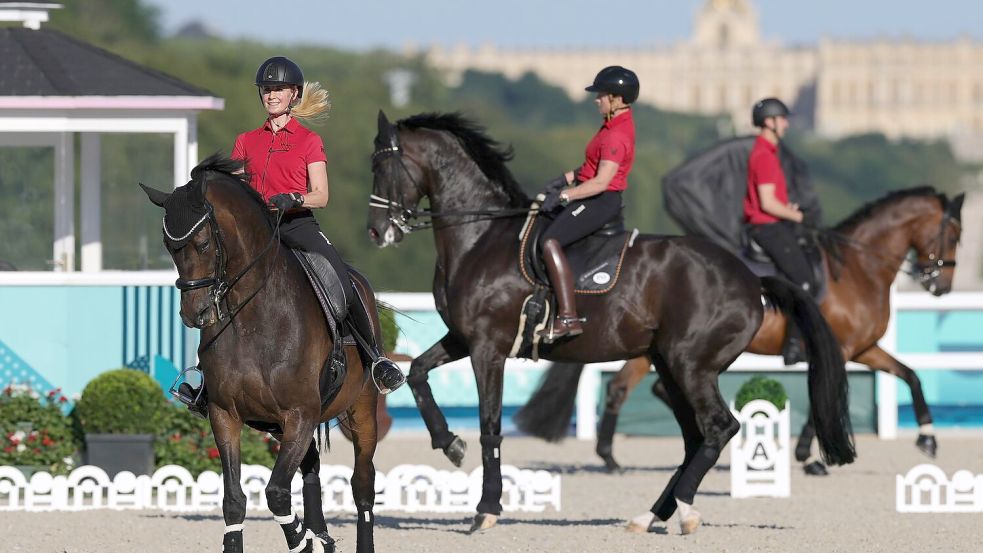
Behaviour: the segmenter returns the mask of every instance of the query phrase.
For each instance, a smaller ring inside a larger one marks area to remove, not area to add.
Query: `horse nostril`
[[[379,236],[378,232],[373,228],[368,229],[368,231],[370,237],[373,241],[377,240]]]

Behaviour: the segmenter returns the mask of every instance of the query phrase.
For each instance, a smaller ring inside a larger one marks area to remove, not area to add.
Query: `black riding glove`
[[[563,203],[560,197],[561,191],[559,190],[554,190],[549,192],[541,204],[540,209],[541,212],[552,212],[562,205]]]
[[[271,205],[282,212],[286,212],[292,209],[298,208],[303,205],[303,196],[296,192],[291,193],[283,193],[272,196],[269,201]]]
[[[548,195],[556,191],[561,191],[568,186],[565,174],[562,174],[557,177],[547,182],[544,189],[544,194]]]

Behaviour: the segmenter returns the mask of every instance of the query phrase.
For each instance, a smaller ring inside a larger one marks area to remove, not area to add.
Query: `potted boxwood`
[[[55,474],[64,474],[74,468],[77,443],[74,438],[70,421],[64,415],[60,407],[69,400],[57,388],[42,398],[30,386],[9,385],[0,392],[0,465],[17,466],[28,478],[35,471],[45,471]]]
[[[787,394],[782,384],[776,380],[759,375],[753,377],[745,382],[739,389],[735,398],[735,407],[738,412],[749,402],[756,399],[761,399],[769,401],[780,411],[785,409],[788,398]]]
[[[112,478],[119,472],[125,470],[137,474],[151,474],[154,469],[154,440],[160,430],[167,405],[162,389],[149,375],[134,369],[124,368],[102,373],[87,384],[76,406],[76,415],[85,438],[87,464],[99,466]]]

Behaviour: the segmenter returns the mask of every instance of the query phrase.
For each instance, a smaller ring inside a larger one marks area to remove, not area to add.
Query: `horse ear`
[[[151,202],[160,207],[163,207],[170,194],[147,186],[139,182],[140,187],[144,190]]]
[[[949,213],[953,218],[957,220],[961,220],[961,211],[965,197],[965,193],[961,193],[951,199],[948,208]]]
[[[388,137],[391,131],[392,126],[388,119],[382,110],[380,108],[378,115],[378,135],[381,137]]]

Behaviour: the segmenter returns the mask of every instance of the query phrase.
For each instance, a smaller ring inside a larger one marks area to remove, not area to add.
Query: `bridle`
[[[955,225],[957,231],[961,230],[961,221],[952,215],[947,207],[940,222],[939,230],[933,242],[935,250],[928,255],[928,264],[916,260],[911,263],[911,268],[908,273],[930,291],[934,291],[937,285],[937,281],[945,267],[956,268],[956,259],[944,259],[945,235],[947,229],[950,224]]]
[[[443,225],[447,226],[464,224],[493,219],[524,216],[537,208],[519,208],[447,211],[436,212],[432,210],[406,207],[402,191],[398,201],[374,194],[370,194],[369,208],[386,209],[389,221],[405,235],[418,230],[433,228],[435,219],[442,217],[473,217],[469,220]],[[419,199],[426,195],[423,187],[413,175],[407,166],[395,132],[389,131],[389,146],[378,149],[370,156],[373,167],[387,159],[395,158],[413,186]],[[411,222],[422,218],[430,220],[420,222]]]
[[[198,352],[206,351],[232,322],[237,315],[265,285],[271,273],[274,264],[271,263],[260,285],[235,307],[230,309],[227,305],[226,297],[235,285],[257,264],[279,239],[279,225],[284,213],[278,212],[273,233],[266,245],[243,269],[230,278],[227,274],[227,256],[219,225],[212,205],[206,201],[207,209],[204,215],[181,237],[174,236],[167,227],[165,216],[163,228],[166,239],[176,242],[182,242],[198,232],[206,223],[216,247],[214,275],[195,279],[177,279],[175,285],[182,293],[208,287],[209,305],[197,313],[194,328],[203,329],[215,323],[201,324],[207,310],[214,309],[217,316],[217,321],[224,321],[224,326]]]
[[[837,232],[831,231],[826,231],[833,239],[848,246],[877,258],[884,263],[896,263],[900,261],[902,265],[901,271],[910,276],[933,294],[937,286],[937,281],[946,267],[956,267],[956,259],[944,259],[945,237],[946,231],[950,225],[955,225],[957,231],[961,229],[961,221],[950,212],[950,208],[946,207],[940,222],[938,233],[929,246],[935,249],[929,254],[927,263],[916,260],[908,262],[906,267],[907,256],[899,260],[897,258],[886,256],[873,247],[849,238]]]

